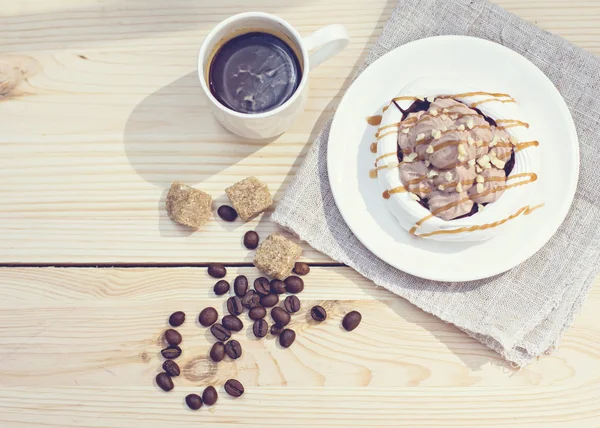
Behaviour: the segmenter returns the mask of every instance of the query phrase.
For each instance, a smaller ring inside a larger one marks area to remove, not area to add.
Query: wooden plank
[[[181,180],[206,190],[217,199],[215,207],[227,201],[223,189],[251,173],[266,181],[278,202],[300,165],[312,140],[335,109],[350,82],[354,70],[380,32],[395,5],[395,0],[306,0],[300,3],[270,0],[174,1],[143,0],[121,1],[76,0],[4,1],[0,14],[0,75],[9,75],[10,82],[0,102],[0,173],[2,204],[0,208],[0,263],[197,263],[213,261],[248,262],[252,258],[239,242],[244,231],[255,227],[263,237],[278,229],[268,220],[269,214],[246,225],[211,221],[204,230],[193,234],[169,221],[163,208],[166,189],[172,180]],[[284,16],[305,34],[335,21],[346,25],[353,39],[347,50],[314,71],[311,76],[311,97],[307,110],[289,132],[270,143],[242,141],[223,130],[210,115],[198,87],[195,70],[196,54],[202,39],[217,22],[234,13],[249,10],[263,10]],[[593,52],[600,53],[600,6],[597,1],[537,0],[505,0],[499,4]],[[327,257],[305,246],[305,259],[318,262],[331,262]],[[16,65],[24,74],[11,72]]]
[[[298,336],[295,344],[285,351],[270,337],[258,341],[244,330],[235,336],[241,343],[245,354],[235,362],[225,361],[217,365],[206,359],[213,337],[194,320],[201,308],[211,305],[223,312],[224,299],[212,295],[212,280],[203,269],[110,269],[2,268],[0,278],[0,426],[74,426],[87,427],[184,426],[195,422],[218,426],[454,426],[458,427],[507,426],[596,426],[600,425],[600,318],[596,308],[600,303],[600,277],[581,313],[564,338],[559,350],[516,372],[491,351],[454,328],[362,278],[349,268],[313,268],[301,297],[303,307],[290,324]],[[152,384],[160,365],[161,334],[173,310],[186,310],[188,319],[181,328],[184,352],[179,361],[184,374],[175,380],[176,389],[167,395]],[[189,393],[201,391],[208,383],[217,386],[222,398],[215,406],[193,413],[184,408],[183,399]],[[239,401],[226,397],[221,385],[232,376],[241,380],[248,390]],[[353,308],[363,313],[363,323],[352,333],[340,329],[342,315]],[[323,324],[308,323],[306,311],[317,302],[327,308],[330,318]],[[252,279],[259,274],[253,269],[230,269],[228,280],[241,273]]]

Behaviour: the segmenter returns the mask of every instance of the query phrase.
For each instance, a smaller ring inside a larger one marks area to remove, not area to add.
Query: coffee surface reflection
[[[211,92],[219,102],[230,109],[241,113],[252,114],[264,113],[276,109],[290,99],[299,86],[302,76],[302,68],[299,60],[293,49],[284,41],[272,34],[260,32],[250,32],[236,37],[226,42],[215,54],[210,64],[209,75],[209,83]]]

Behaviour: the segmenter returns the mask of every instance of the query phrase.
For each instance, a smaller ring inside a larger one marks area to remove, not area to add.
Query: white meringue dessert
[[[451,242],[480,241],[493,238],[521,216],[530,214],[543,205],[543,201],[537,200],[537,182],[540,166],[539,145],[518,103],[508,94],[487,92],[461,84],[430,79],[420,79],[407,86],[385,109],[377,135],[377,158],[372,175],[377,174],[383,195],[391,211],[405,230],[417,237]]]

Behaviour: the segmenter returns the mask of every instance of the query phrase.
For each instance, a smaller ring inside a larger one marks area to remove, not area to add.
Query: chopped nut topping
[[[438,116],[438,111],[436,109],[432,109],[431,111],[430,109],[430,114],[434,117]]]
[[[484,170],[478,165],[477,164],[475,168],[477,173],[480,173]]]
[[[440,118],[444,120],[448,120],[449,118],[446,114],[442,114],[441,116],[440,114]]]
[[[426,100],[431,103],[435,101],[435,97],[428,96],[430,97],[426,97]]]
[[[466,129],[464,124],[461,124],[458,128],[459,131],[465,131],[465,129]]]
[[[447,108],[444,108],[443,111],[443,113],[447,114],[451,111]]]
[[[410,128],[404,128],[403,130],[402,128],[402,133],[407,134],[410,132]]]
[[[445,178],[447,182],[451,182],[453,179],[452,173],[450,173],[449,171],[445,173],[444,178]]]
[[[422,141],[425,139],[425,134],[423,133],[417,135],[416,140],[417,142]]]
[[[490,163],[490,158],[488,155],[484,155],[476,161],[482,167]]]
[[[512,136],[510,138],[510,143],[515,146],[519,143],[519,141],[516,137]]]
[[[410,193],[411,197],[416,201],[420,201],[420,197],[417,195],[413,193]]]
[[[469,146],[473,146],[475,144],[475,140],[471,137],[468,137],[468,141],[467,139]]]
[[[433,130],[432,132],[432,136],[436,139],[440,139],[442,135],[441,131],[437,130]]]
[[[425,98],[422,96],[417,96],[417,98],[416,96],[417,100],[421,101],[425,101]]]
[[[478,193],[482,193],[484,190],[484,184],[482,183],[478,183],[476,187],[476,189]]]
[[[457,158],[458,162],[461,163],[465,162],[466,158],[464,155],[458,155]]]
[[[442,129],[443,132],[447,132],[448,130],[448,129],[445,125]]]
[[[426,153],[429,154],[435,153],[434,152],[434,147],[431,145],[430,144],[426,150]]]
[[[471,117],[467,122],[467,126],[469,129],[473,129],[475,125],[474,122],[474,121]]]
[[[474,159],[472,159],[468,161],[468,165],[471,167],[475,166],[476,164],[476,160]]]
[[[500,143],[500,139],[497,135],[495,136],[494,136],[493,140],[489,143],[489,147],[494,147],[496,146],[499,141]]]
[[[430,170],[427,175],[428,178],[433,178],[439,175],[439,173],[438,172],[434,170]]]
[[[489,155],[491,161],[492,160],[497,158],[497,155],[495,151],[490,151],[488,155]]]
[[[404,155],[403,161],[409,163],[413,162],[418,156],[419,155],[415,152],[409,154],[405,156]]]
[[[484,143],[482,140],[479,140],[475,142],[475,146],[478,147],[482,147]]]
[[[457,149],[459,154],[465,156],[467,155],[467,152],[464,145],[463,144],[459,144]]]
[[[484,164],[483,169],[491,169],[492,167],[493,166],[489,163],[485,165]]]
[[[504,169],[506,163],[497,158],[494,159],[490,162],[499,169]]]
[[[445,187],[443,185],[439,185],[438,188],[438,190],[443,191],[445,190]]]
[[[481,204],[478,204],[478,209],[481,213],[482,212],[485,210],[485,206]]]
[[[483,176],[479,175],[477,175],[476,178],[476,182],[479,183],[483,183],[485,180]]]
[[[456,191],[460,193],[464,192],[463,191],[463,187],[461,183],[459,182],[456,187]]]
[[[429,167],[430,165],[431,164],[429,160],[426,160],[424,163],[426,167]]]

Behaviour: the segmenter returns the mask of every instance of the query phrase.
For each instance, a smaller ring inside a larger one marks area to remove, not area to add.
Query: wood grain
[[[290,2],[270,0],[174,1],[150,0],[26,0],[15,2],[4,0],[0,9],[0,172],[2,204],[0,211],[0,263],[32,264],[105,263],[204,263],[209,261],[250,262],[249,254],[241,245],[241,237],[247,229],[256,228],[263,237],[277,228],[266,216],[250,223],[227,225],[214,219],[204,230],[193,234],[168,220],[163,207],[166,190],[172,180],[180,180],[211,193],[219,204],[227,202],[223,188],[251,174],[267,182],[278,201],[303,160],[311,141],[339,103],[355,69],[396,5],[394,0],[338,0]],[[290,131],[274,141],[258,143],[240,140],[224,131],[209,114],[198,85],[195,71],[197,50],[205,35],[217,22],[234,13],[251,10],[263,10],[281,15],[306,34],[332,22],[343,23],[353,37],[349,48],[311,73],[311,96],[307,110]],[[506,0],[497,3],[593,52],[600,53],[600,5],[597,1],[537,0]],[[329,259],[305,245],[305,259],[328,264]]]
[[[493,352],[450,325],[445,324],[359,276],[347,267],[313,268],[301,297],[303,309],[293,317],[292,326],[297,332],[297,342],[285,351],[270,337],[257,341],[246,329],[235,336],[245,350],[241,359],[214,364],[206,356],[214,338],[194,320],[201,309],[211,304],[222,313],[225,298],[213,296],[213,281],[201,268],[111,269],[3,268],[0,277],[0,426],[70,426],[87,427],[186,426],[195,422],[212,426],[454,426],[458,427],[507,426],[599,426],[600,420],[600,319],[596,308],[600,303],[600,280],[576,321],[563,340],[559,350],[516,372]],[[187,312],[187,322],[178,330],[183,334],[182,376],[175,380],[176,389],[167,395],[152,384],[162,362],[159,353],[168,315],[177,309]],[[207,384],[215,384],[221,397],[217,405],[194,414],[183,407],[186,394],[201,391]],[[363,313],[363,323],[350,334],[339,327],[342,316],[352,308]],[[221,385],[232,376],[242,381],[248,392],[236,401],[226,396]],[[307,321],[306,311],[317,302],[326,308],[330,317],[322,325]],[[228,280],[241,273],[253,279],[259,272],[246,268],[228,272]],[[247,329],[251,324],[246,316],[242,317]]]

